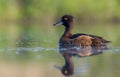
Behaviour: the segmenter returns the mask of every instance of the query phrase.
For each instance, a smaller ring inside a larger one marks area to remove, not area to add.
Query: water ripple
[[[46,51],[59,51],[59,49],[57,48],[52,48],[38,47],[29,48],[31,47],[27,48],[29,47],[21,47],[15,48],[11,48],[7,47],[9,48],[0,48],[0,52],[5,52],[16,51],[17,52],[22,51],[33,52]],[[116,53],[120,53],[120,47],[115,47],[117,48],[110,48],[104,52],[109,52]]]
[[[1,47],[0,52],[7,51],[5,52],[16,51],[16,52],[23,51],[33,52],[46,51],[58,51],[58,49],[56,48],[51,48],[39,47],[28,48],[24,47],[20,47],[16,48],[2,48]]]
[[[119,55],[120,51],[120,47],[115,47],[117,48],[108,48],[110,49],[106,51],[113,53],[118,53]]]

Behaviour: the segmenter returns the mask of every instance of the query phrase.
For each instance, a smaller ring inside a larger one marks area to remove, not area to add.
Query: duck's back
[[[60,41],[60,45],[63,47],[70,47],[79,46],[77,47],[81,46],[85,47],[86,46],[104,46],[108,44],[109,43],[111,42],[109,41],[108,41],[99,36],[88,34],[81,33],[77,33],[77,34],[72,35],[68,38],[64,38],[61,40]]]
[[[100,45],[98,46],[106,45],[106,44],[111,42],[112,41],[108,41],[99,36],[88,34],[80,33],[76,33],[78,34],[75,34],[69,37],[70,39],[74,39],[78,38],[78,40],[81,39],[77,37],[84,36],[88,36],[82,40],[86,39],[85,40],[89,38],[87,37],[92,37],[90,39],[92,43],[91,46],[96,46]]]

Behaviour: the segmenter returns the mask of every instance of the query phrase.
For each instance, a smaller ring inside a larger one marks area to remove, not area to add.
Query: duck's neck
[[[70,37],[72,33],[72,29],[73,27],[72,23],[68,23],[70,24],[66,24],[65,29],[65,31],[62,37]]]

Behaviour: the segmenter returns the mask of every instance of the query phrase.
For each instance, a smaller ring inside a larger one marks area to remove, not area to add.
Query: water
[[[60,71],[61,70],[55,67],[56,66],[57,66],[61,68],[64,66],[64,60],[60,53],[59,52],[57,48],[46,48],[42,47],[26,48],[21,47],[17,48],[4,48],[0,49],[0,53],[1,55],[0,60],[1,58],[0,68],[1,66],[0,72],[1,70],[0,76],[3,77],[19,77],[20,75],[23,77],[49,77],[47,76],[51,77],[55,76],[60,77],[64,77]],[[104,53],[94,56],[87,57],[81,58],[77,57],[73,57],[74,69],[74,74],[70,77],[80,77],[78,76],[86,77],[90,77],[95,76],[99,77],[103,76],[111,76],[109,77],[119,76],[119,71],[120,65],[119,67],[120,61],[119,63],[118,59],[120,55],[120,48],[110,48],[109,50],[105,50]],[[116,71],[113,71],[114,70]]]
[[[0,33],[0,77],[65,77],[61,72],[62,67],[65,65],[65,61],[63,55],[59,52],[58,45],[58,40],[63,32],[63,27],[56,27],[56,28],[48,24],[49,28],[46,26],[38,25],[34,24],[34,26],[28,26],[15,24],[12,26],[13,25],[6,27],[6,25],[0,27]],[[120,56],[120,44],[119,40],[120,36],[119,26],[117,25],[105,25],[107,26],[101,25],[97,25],[95,26],[91,26],[91,29],[89,29],[89,26],[82,26],[82,28],[81,30],[81,26],[76,26],[76,27],[73,31],[74,33],[81,32],[85,33],[89,33],[102,36],[106,39],[107,39],[113,42],[108,46],[108,50],[104,50],[102,54],[92,56],[82,57],[76,56],[72,56],[72,61],[74,64],[74,74],[73,74],[69,77],[119,77],[120,75],[120,64],[119,60]]]

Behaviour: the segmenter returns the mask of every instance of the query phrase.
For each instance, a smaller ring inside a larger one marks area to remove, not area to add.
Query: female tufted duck
[[[59,41],[59,46],[62,47],[71,47],[76,46],[80,47],[93,46],[99,46],[108,45],[106,44],[111,42],[109,41],[108,41],[99,36],[97,36],[89,34],[79,33],[72,35],[72,33],[73,23],[74,19],[72,15],[65,15],[63,16],[62,16],[60,20],[56,23],[55,22],[54,26],[61,25],[63,25],[65,28],[64,34],[62,35]]]

